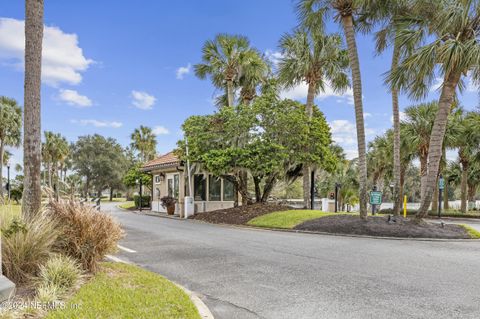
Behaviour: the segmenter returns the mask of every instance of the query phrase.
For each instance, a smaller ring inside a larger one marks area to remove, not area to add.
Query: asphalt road
[[[330,318],[480,318],[480,242],[440,242],[374,239],[278,232],[227,227],[134,214],[120,210],[109,204],[102,207],[120,221],[127,233],[121,245],[137,252],[118,251],[118,257],[159,273],[199,294],[217,318]]]

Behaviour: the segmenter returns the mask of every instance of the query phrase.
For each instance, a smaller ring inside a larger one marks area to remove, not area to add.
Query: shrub
[[[10,198],[16,202],[18,204],[19,204],[23,194],[21,189],[17,188],[13,189],[12,189],[10,194],[11,196]]]
[[[39,301],[46,304],[52,303],[58,300],[60,296],[61,292],[59,288],[57,286],[53,285],[40,285],[36,290],[36,296],[38,300]]]
[[[51,201],[49,206],[54,217],[58,220],[61,227],[61,234],[57,246],[61,252],[78,260],[84,269],[94,272],[96,270],[98,262],[102,260],[106,254],[115,252],[117,248],[117,243],[123,236],[123,232],[118,223],[110,216],[100,212],[96,211],[96,209],[87,205],[83,205],[76,201],[58,200],[60,201]]]
[[[56,286],[60,292],[65,292],[76,286],[80,281],[82,277],[82,270],[75,260],[70,257],[62,255],[53,255],[46,263],[45,265],[40,266],[39,276],[40,282],[40,286],[48,287],[49,286]]]
[[[173,197],[167,196],[165,196],[161,198],[161,204],[163,208],[166,208],[175,205],[176,201]]]
[[[145,207],[150,207],[150,203],[151,197],[150,195],[142,195],[142,208]],[[135,195],[134,198],[134,202],[136,207],[139,208],[140,206],[140,197],[139,195]]]
[[[13,281],[17,283],[22,283],[32,278],[37,275],[41,265],[46,262],[55,243],[59,235],[56,222],[45,212],[41,212],[32,218],[26,221],[21,219],[16,220],[2,230],[2,261],[4,274]]]

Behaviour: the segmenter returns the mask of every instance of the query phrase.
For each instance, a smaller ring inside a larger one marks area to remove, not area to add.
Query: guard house
[[[177,202],[175,213],[183,216],[184,208],[184,197],[188,195],[188,179],[186,165],[172,152],[170,152],[146,163],[142,168],[143,171],[152,175],[152,196],[151,207],[153,212],[167,212],[162,206],[160,199],[165,196],[170,196],[175,198]],[[194,201],[194,209],[195,213],[203,212],[226,208],[234,207],[235,187],[231,182],[223,178],[216,177],[206,172],[192,174],[191,178]]]

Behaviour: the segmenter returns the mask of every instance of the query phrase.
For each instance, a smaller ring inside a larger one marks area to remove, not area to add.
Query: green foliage
[[[154,159],[156,152],[156,143],[157,145],[156,137],[153,133],[152,128],[144,126],[140,126],[139,128],[135,129],[131,136],[131,148],[139,153],[139,158],[142,163]]]
[[[101,271],[90,281],[81,287],[77,294],[67,303],[67,307],[51,311],[45,318],[50,319],[68,319],[72,318],[85,319],[96,318],[100,319],[121,318],[195,319],[200,318],[196,308],[188,296],[180,288],[161,276],[135,266],[118,263],[103,263]],[[82,306],[78,308],[69,306],[74,304]]]
[[[122,180],[124,173],[127,169],[128,164],[124,150],[114,138],[106,138],[97,134],[80,137],[73,147],[73,156],[74,166],[77,172],[86,178],[86,182],[89,187],[93,185],[95,189],[99,193],[108,187],[113,188],[119,188],[122,184]]]
[[[472,239],[480,239],[480,231],[477,230],[468,225],[464,224],[460,225],[465,228],[469,235]]]
[[[142,172],[141,169],[142,164],[138,163],[130,168],[125,175],[124,175],[122,180],[124,185],[128,187],[135,187],[139,186],[139,181],[141,180],[142,181],[142,185],[146,186],[150,186],[152,182],[152,175],[148,174]]]
[[[149,195],[142,195],[142,199],[141,204],[142,204],[142,208],[145,207],[150,207],[151,196]],[[135,195],[134,198],[135,207],[140,208],[140,197],[139,195]]]
[[[189,152],[189,159],[193,162],[201,163],[205,169],[218,176],[226,175],[243,170],[249,171],[256,180],[277,180],[285,177],[285,172],[292,168],[305,163],[328,170],[333,170],[335,166],[335,158],[330,150],[331,138],[329,127],[322,113],[316,107],[311,121],[305,113],[305,107],[301,103],[290,100],[280,100],[270,91],[257,98],[251,106],[224,107],[212,115],[200,116],[193,116],[187,119],[183,125],[183,129],[188,140]],[[179,144],[181,157],[186,158],[184,150],[185,144],[182,140]],[[233,181],[238,184],[238,179]]]
[[[52,256],[44,265],[40,266],[39,279],[40,280],[39,287],[56,287],[59,292],[66,292],[77,285],[78,285],[82,277],[82,270],[75,260],[67,256],[57,254]]]
[[[0,141],[3,145],[14,146],[19,146],[21,141],[22,114],[22,110],[15,100],[1,95],[0,100]],[[0,167],[2,164],[0,162]]]
[[[10,198],[16,202],[18,204],[19,204],[23,194],[22,190],[19,188],[15,188],[11,190],[10,195],[11,196]]]

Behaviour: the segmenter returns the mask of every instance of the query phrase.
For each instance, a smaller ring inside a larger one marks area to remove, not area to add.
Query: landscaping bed
[[[442,228],[442,225],[425,222],[418,224],[409,219],[405,219],[402,217],[397,217],[395,222],[388,222],[388,216],[370,217],[365,221],[361,220],[359,216],[355,215],[332,215],[306,221],[294,227],[294,229],[301,230],[333,233],[378,236],[389,237],[416,238],[433,238],[456,239],[471,239],[472,237],[467,230],[463,226],[459,225],[445,224]]]
[[[189,218],[217,224],[223,224],[244,225],[253,218],[271,213],[280,211],[291,210],[289,206],[268,203],[268,204],[259,204],[255,204],[230,208],[201,213],[197,213]]]

